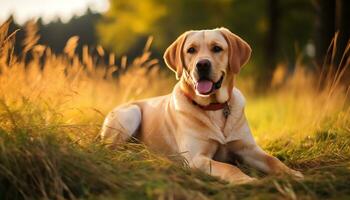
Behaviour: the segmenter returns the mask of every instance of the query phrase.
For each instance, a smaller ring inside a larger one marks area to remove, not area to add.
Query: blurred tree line
[[[343,52],[349,36],[350,22],[350,1],[344,0],[263,0],[259,1],[245,0],[132,0],[126,1],[112,0],[110,9],[99,23],[97,29],[102,43],[117,52],[139,49],[144,43],[146,36],[151,35],[155,36],[154,50],[159,57],[168,45],[179,35],[186,30],[214,28],[224,26],[241,36],[252,46],[253,52],[251,67],[243,72],[256,76],[258,85],[264,86],[268,85],[277,64],[282,63],[292,68],[297,59],[301,57],[307,62],[316,61],[318,66],[322,63],[332,38],[336,31],[340,31],[338,44],[339,52]],[[340,56],[339,54],[335,62],[339,62]]]
[[[70,22],[64,23],[58,21],[45,25],[39,19],[38,23],[40,38],[39,43],[47,44],[56,52],[62,51],[67,40],[74,35],[78,35],[80,39],[77,53],[81,52],[82,44],[93,46],[100,43],[110,51],[116,52],[118,58],[126,54],[131,57],[138,55],[142,50],[149,35],[155,36],[153,48],[154,56],[161,59],[163,53],[167,46],[179,35],[186,30],[197,29],[209,29],[224,26],[242,37],[252,46],[253,54],[250,66],[242,72],[253,76],[257,79],[257,85],[264,87],[268,86],[277,65],[283,64],[292,70],[295,62],[301,58],[311,66],[321,66],[330,43],[336,31],[339,31],[337,49],[342,53],[350,36],[350,1],[344,0],[262,0],[258,1],[246,0],[127,0],[111,0],[109,10],[104,14],[93,13],[89,10],[85,15],[72,18]],[[341,56],[338,52],[334,61],[339,63]],[[18,40],[23,39],[24,33],[19,31]]]
[[[57,53],[62,52],[65,46],[68,39],[73,36],[79,36],[79,44],[77,48],[77,53],[81,54],[83,45],[94,46],[99,45],[99,40],[95,30],[95,26],[102,17],[101,13],[94,13],[89,8],[84,15],[80,16],[74,16],[67,24],[59,20],[59,19],[48,24],[43,24],[41,17],[36,23],[37,29],[37,33],[40,37],[38,39],[38,43],[48,45],[52,50],[52,51]],[[10,27],[11,32],[15,30],[20,29],[16,35],[16,39],[15,50],[17,54],[21,54],[20,50],[21,51],[23,46],[25,35],[26,23],[22,26],[13,22]]]

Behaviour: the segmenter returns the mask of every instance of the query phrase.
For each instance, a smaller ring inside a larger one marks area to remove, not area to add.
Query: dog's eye
[[[193,54],[194,52],[195,54],[195,50],[196,51],[194,47],[190,47],[187,51],[187,53]]]
[[[222,48],[218,46],[214,46],[212,49],[213,52],[217,53],[222,51],[223,49]]]

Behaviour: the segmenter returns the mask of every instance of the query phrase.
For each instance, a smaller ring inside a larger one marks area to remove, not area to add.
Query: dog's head
[[[202,97],[208,97],[215,94],[217,101],[224,102],[228,99],[233,86],[233,76],[238,73],[241,67],[249,60],[251,52],[250,46],[242,39],[225,28],[219,28],[219,29],[195,31],[190,31],[186,32],[177,38],[178,39],[168,47],[164,55],[164,59],[169,68],[176,72],[177,78],[183,80],[189,85],[190,85],[196,95]]]

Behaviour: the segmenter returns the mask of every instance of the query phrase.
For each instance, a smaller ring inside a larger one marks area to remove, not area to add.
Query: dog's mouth
[[[218,89],[220,89],[221,86],[224,78],[224,74],[223,73],[221,77],[217,82],[213,82],[212,80],[205,79],[201,79],[196,82],[195,87],[196,91],[200,94],[203,95],[207,95]]]

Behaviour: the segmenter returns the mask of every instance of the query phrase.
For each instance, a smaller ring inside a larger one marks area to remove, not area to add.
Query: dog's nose
[[[201,68],[210,68],[211,66],[211,64],[209,60],[208,59],[204,59],[199,61],[198,61],[196,65],[196,66],[198,69]]]
[[[200,77],[207,78],[208,78],[210,71],[211,66],[211,62],[207,59],[202,59],[204,60],[201,60],[197,62],[196,67]]]

